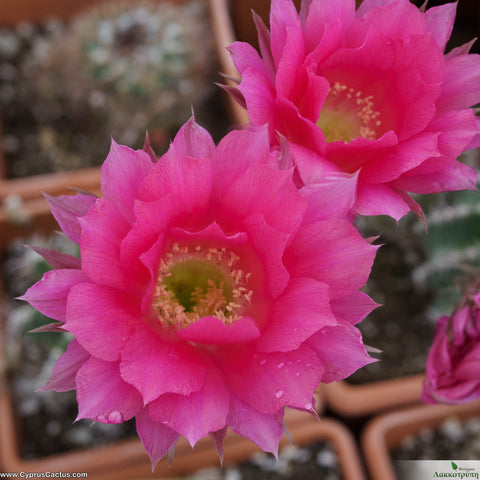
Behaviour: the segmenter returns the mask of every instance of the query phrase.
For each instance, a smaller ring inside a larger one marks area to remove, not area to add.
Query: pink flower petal
[[[271,2],[270,15],[271,43],[273,58],[277,69],[285,49],[288,35],[290,35],[290,39],[294,39],[297,46],[303,50],[303,37],[299,17],[295,7],[291,0],[274,0]]]
[[[218,431],[209,433],[210,438],[213,440],[218,455],[220,459],[221,464],[223,465],[224,453],[223,445],[223,441],[226,435],[227,431],[227,427],[224,427],[224,428]]]
[[[302,226],[286,253],[285,258],[285,263],[292,276],[305,277],[311,277],[330,286],[330,294],[332,299],[349,295],[363,286],[367,280],[378,247],[370,245],[366,242],[351,224],[345,221],[332,221],[322,221]],[[320,236],[317,232],[321,232]]]
[[[347,143],[341,141],[328,143],[325,155],[325,157],[339,167],[345,172],[352,174],[362,169],[362,167],[372,161],[374,161],[383,155],[389,155],[396,148],[399,143],[397,135],[392,131],[388,131],[378,139],[374,140],[368,140],[363,137],[358,137]],[[359,184],[367,182],[368,176],[362,176],[359,180]]]
[[[180,129],[176,135],[165,158],[167,158],[171,161],[187,157],[206,159],[211,157],[215,150],[215,145],[213,140],[208,131],[196,123],[192,116]]]
[[[260,257],[265,273],[265,289],[268,295],[274,298],[278,297],[283,291],[287,285],[289,280],[289,274],[282,261],[282,257],[289,237],[289,235],[274,229],[267,225],[263,217],[258,214],[254,214],[245,220],[245,229],[248,234],[254,249]]]
[[[144,447],[149,456],[152,463],[152,472],[159,460],[167,454],[174,447],[176,442],[180,436],[177,432],[165,425],[153,421],[150,417],[147,408],[145,408],[136,414],[136,426],[137,432]]]
[[[249,113],[251,121],[256,125],[261,125],[267,123],[270,117],[274,114],[275,102],[275,91],[274,86],[266,76],[250,67],[242,73],[242,80],[238,88],[245,100],[246,108]]]
[[[156,163],[158,160],[158,158],[155,153],[151,145],[150,138],[147,130],[145,137],[144,144],[142,149],[149,157],[152,163]]]
[[[468,189],[475,190],[478,175],[474,169],[457,161],[443,161],[440,159],[432,159],[425,162],[418,168],[409,172],[393,182],[392,187],[400,189],[406,187],[409,191],[417,193],[433,193]],[[359,209],[360,214],[362,209]],[[371,188],[375,186],[368,186]]]
[[[255,354],[245,349],[230,349],[224,352],[221,359],[224,374],[231,389],[238,398],[261,413],[273,414],[279,411],[284,406],[300,409],[310,409],[312,400],[312,393],[318,385],[323,374],[323,364],[311,348],[303,344],[296,350],[286,353],[280,352],[264,354],[259,353]]]
[[[452,340],[452,346],[461,346],[465,341],[468,330],[469,324],[471,321],[470,310],[468,306],[466,306],[459,310],[455,314],[455,321],[451,323],[450,327],[452,330],[453,337]]]
[[[206,363],[193,346],[185,343],[169,343],[161,339],[157,333],[146,326],[140,324],[131,332],[128,342],[123,346],[120,368],[122,377],[138,389],[142,395],[145,405],[166,393],[177,393],[183,395],[188,395],[201,389],[203,385],[206,371]]]
[[[245,42],[240,42],[236,41],[226,49],[230,52],[233,61],[239,73],[243,75],[246,69],[251,66],[267,79],[273,79],[273,72],[267,67],[257,51],[249,44]]]
[[[446,157],[453,160],[457,158],[464,150],[468,149],[468,145],[474,135],[480,133],[479,120],[474,114],[471,109],[445,113],[437,116],[430,124],[430,128],[440,132],[439,139],[439,151]]]
[[[230,406],[227,419],[227,423],[234,432],[242,436],[250,439],[260,447],[264,452],[270,452],[277,458],[279,442],[283,434],[283,409],[274,414],[268,414],[260,412],[246,403],[242,401],[232,393],[230,402]]]
[[[35,246],[26,246],[40,255],[50,264],[52,268],[57,269],[81,269],[81,262],[80,258],[70,255],[62,253],[58,251],[46,248]]]
[[[401,191],[399,193],[407,204],[412,212],[415,213],[426,232],[428,228],[426,218],[422,208],[419,203],[414,200],[408,193]]]
[[[306,40],[306,51],[309,52],[306,58],[305,65],[312,65],[316,67],[321,64],[332,55],[335,51],[341,47],[345,36],[345,31],[344,24],[337,22],[333,23],[328,23],[317,29],[317,38],[314,42],[312,35],[305,33],[305,36],[310,36],[310,41]],[[312,32],[315,28],[314,21],[310,22],[308,20],[304,22],[305,28],[309,28]],[[355,42],[355,48],[356,48],[363,43],[365,34],[362,37],[361,41]],[[323,5],[318,7],[322,9]]]
[[[236,180],[242,176],[245,171],[254,166],[260,164],[269,164],[274,165],[273,159],[270,155],[270,146],[266,127],[253,127],[243,131],[233,131],[222,138],[212,158],[213,182],[213,189],[212,196],[218,203],[222,199],[224,194]],[[238,161],[237,155],[232,155],[232,152],[242,152],[242,160]]]
[[[286,137],[289,141],[302,146],[320,154],[325,151],[326,144],[324,135],[321,129],[318,128],[316,124],[302,116],[299,112],[298,108],[288,99],[281,97],[276,99],[276,106],[275,115],[271,120],[271,127]]]
[[[140,190],[138,198],[145,202],[150,202],[158,200],[170,195],[175,196],[180,208],[184,214],[194,217],[206,209],[210,200],[211,185],[212,181],[211,166],[208,159],[183,156],[177,156],[175,150],[168,155],[159,159],[152,171],[145,179]],[[181,144],[179,150],[185,150],[185,146]],[[172,144],[170,150],[174,149]]]
[[[445,62],[446,67],[442,89],[442,95],[435,105],[441,114],[449,110],[457,110],[475,105],[480,102],[480,63],[478,55],[470,54],[453,57],[449,57]]]
[[[442,403],[461,404],[470,402],[478,399],[480,391],[479,381],[472,381],[460,382],[448,388],[437,388],[435,389],[430,386],[427,378],[424,381],[424,388],[422,392],[422,401],[429,404]]]
[[[210,344],[212,345],[247,342],[253,340],[259,337],[260,333],[253,318],[247,317],[243,317],[237,320],[231,325],[225,325],[222,321],[215,317],[211,316],[201,318],[189,326],[176,332],[178,337],[186,341],[203,344]]]
[[[320,38],[325,35],[325,28],[326,24],[334,24],[341,25],[346,31],[355,17],[355,3],[350,0],[338,0],[333,2],[326,0],[324,1],[304,0],[301,7],[307,11],[301,11],[301,15],[304,19],[304,34],[307,53],[313,51],[315,47],[318,43]],[[305,8],[308,4],[308,10]]]
[[[330,90],[330,85],[328,81],[325,77],[319,76],[313,72],[312,68],[307,68],[305,72],[306,79],[304,81],[305,85],[299,86],[300,90],[297,94],[298,98],[296,102],[299,113],[305,118],[315,123],[316,123],[320,115],[322,106],[326,99]]]
[[[358,188],[357,200],[355,206],[355,210],[362,215],[380,215],[385,214],[390,216],[398,221],[402,217],[411,210],[401,195],[387,185],[377,184],[361,184]]]
[[[372,311],[380,305],[373,301],[369,296],[364,293],[359,291],[351,294],[331,301],[331,308],[336,318],[349,323],[355,324],[361,321]]]
[[[390,4],[394,2],[396,0],[363,0],[357,10],[357,17],[362,17],[366,15],[371,9],[379,7],[383,7]]]
[[[288,286],[276,304],[273,318],[261,336],[256,343],[260,352],[290,351],[297,349],[309,337],[326,325],[335,325],[336,321],[330,309],[329,302],[329,289],[327,285],[310,278],[292,278]]]
[[[141,305],[142,311],[146,316],[149,312],[151,307],[154,290],[158,282],[158,272],[161,260],[165,247],[165,235],[159,235],[157,240],[149,250],[141,254],[140,257],[141,264],[148,270],[150,277],[148,284],[145,289],[141,294],[143,296]],[[133,265],[130,268],[132,272],[134,267]],[[139,279],[140,274],[137,274]]]
[[[454,2],[430,8],[426,11],[425,16],[426,27],[431,34],[433,39],[437,42],[443,52],[452,32],[456,14],[457,4],[458,3]]]
[[[237,104],[242,108],[246,110],[247,108],[246,101],[243,95],[238,88],[238,87],[230,85],[221,84],[217,84],[217,85],[230,95]]]
[[[129,225],[123,216],[114,205],[104,199],[100,199],[86,216],[80,219],[82,229],[81,246],[82,268],[88,276],[98,283],[114,287],[127,289],[129,284],[124,271],[119,261],[121,242],[129,230]]]
[[[192,225],[194,223],[188,221],[188,217],[184,215],[179,201],[176,195],[172,194],[164,197],[161,200],[149,202],[137,201],[135,205],[135,214],[137,221],[125,236],[121,242],[120,251],[120,263],[123,269],[127,270],[134,278],[138,278],[137,282],[142,286],[147,279],[145,279],[145,266],[141,260],[141,256],[147,252],[165,236],[165,232],[173,225],[175,221]],[[203,218],[196,218],[194,222],[203,221]],[[183,219],[187,219],[184,223]]]
[[[281,171],[263,166],[254,166],[246,171],[230,188],[224,195],[217,216],[217,221],[223,225],[227,225],[226,230],[233,230],[235,224],[241,223],[243,219],[255,213],[261,213],[268,225],[282,232],[289,233],[295,232],[301,223],[305,208],[305,203],[294,184],[292,180],[292,172],[288,170]]]
[[[480,147],[480,118],[476,115],[475,119],[477,127],[477,132],[471,140],[469,144],[465,147],[465,151]]]
[[[337,174],[325,175],[320,182],[304,186],[300,191],[303,197],[307,202],[307,208],[304,223],[310,223],[331,218],[345,219],[349,217],[355,201],[358,177],[358,174],[347,174],[342,172],[341,174]]]
[[[447,53],[446,52],[445,58],[451,58],[463,55],[467,55],[470,51],[476,41],[476,39],[472,39],[472,40],[458,47],[456,47],[451,50]]]
[[[29,302],[35,308],[48,317],[52,318],[59,321],[66,321],[66,316],[67,298],[72,288],[78,284],[89,280],[82,270],[70,269],[62,269],[58,270],[53,270],[45,273],[41,280],[27,290],[23,296],[17,299]]]
[[[86,352],[76,339],[73,339],[69,344],[66,350],[59,358],[55,364],[51,374],[50,379],[39,391],[53,390],[59,392],[64,392],[76,389],[75,378],[78,371],[86,361],[90,358],[90,354]]]
[[[478,373],[480,365],[480,344],[477,342],[463,357],[456,367],[454,367],[454,371],[453,373],[456,380],[460,382],[465,381],[469,381],[473,380],[478,382],[480,388],[480,381],[478,378]]]
[[[97,196],[82,194],[54,197],[44,194],[53,215],[66,236],[76,243],[80,243],[82,228],[79,222],[79,218],[86,215],[96,202]]]
[[[326,327],[309,339],[308,343],[314,350],[320,359],[323,365],[325,370],[322,382],[328,383],[346,378],[352,374],[358,369],[370,363],[377,361],[369,356],[365,349],[360,331],[349,324]]]
[[[111,288],[93,283],[81,283],[72,288],[68,299],[67,310],[67,320],[64,328],[68,331],[72,332],[84,348],[92,355],[106,361],[116,361],[120,359],[120,352],[123,344],[128,341],[129,323],[142,320],[135,318],[134,312],[125,293]]]
[[[212,222],[201,230],[192,232],[183,228],[174,228],[170,229],[169,234],[170,240],[173,242],[201,243],[205,242],[215,244],[223,244],[234,249],[247,245],[248,245],[248,235],[244,232],[240,232],[227,235],[221,226],[216,222]]]
[[[295,75],[291,75],[291,72],[298,72],[302,64],[305,57],[305,51],[303,35],[298,18],[294,25],[286,27],[286,41],[277,66],[277,70],[275,80],[275,85],[278,95],[293,100],[299,97],[298,89],[300,86]]]
[[[403,173],[416,167],[429,158],[440,157],[439,146],[439,133],[422,133],[403,143],[396,149],[389,153],[384,153],[372,159],[362,167],[361,173],[362,177],[368,178],[368,183],[373,184],[384,184],[396,179]]]
[[[136,151],[124,146],[118,144],[112,140],[109,153],[102,167],[101,186],[105,199],[114,204],[130,224],[134,221],[133,212],[133,203],[142,180],[147,175],[154,165],[149,156],[145,151],[141,150]]]
[[[258,41],[261,54],[263,62],[265,63],[267,76],[272,79],[272,83],[274,83],[275,70],[273,57],[271,51],[271,46],[270,33],[263,21],[261,17],[254,12],[253,12],[253,18],[258,34]]]
[[[407,38],[413,35],[426,34],[425,21],[422,14],[417,7],[408,0],[369,0],[362,3],[357,12],[357,16],[365,16],[368,21],[366,25],[377,30],[383,35],[400,38]]]
[[[63,327],[64,326],[64,322],[58,322],[56,321],[51,323],[47,324],[41,326],[28,331],[27,333],[37,333],[52,332],[61,333],[65,331]]]
[[[225,427],[230,400],[230,393],[221,372],[212,364],[207,370],[204,384],[201,390],[188,395],[168,394],[163,395],[149,404],[149,415],[156,422],[165,424],[184,436],[193,447],[200,438]]]
[[[339,167],[314,151],[293,143],[289,142],[289,147],[295,159],[296,167],[302,181],[302,187],[304,184],[308,185],[314,183],[327,183],[327,177],[331,176],[336,177],[339,179],[345,174]]]
[[[438,387],[438,382],[442,372],[446,373],[452,371],[452,359],[450,355],[449,346],[450,342],[446,334],[447,329],[450,321],[449,317],[445,316],[437,319],[435,338],[428,356],[426,366],[426,374],[429,381],[434,387]]]
[[[130,419],[142,409],[142,399],[139,393],[134,387],[123,380],[120,375],[118,362],[108,362],[92,357],[79,369],[76,376],[77,398],[79,409],[77,420],[84,418],[91,418],[102,423],[120,423]]]

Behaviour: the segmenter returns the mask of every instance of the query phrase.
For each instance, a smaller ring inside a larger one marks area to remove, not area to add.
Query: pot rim
[[[389,412],[378,416],[369,421],[362,434],[361,441],[361,446],[372,480],[395,480],[396,478],[389,452],[400,444],[406,436],[417,433],[423,429],[438,426],[447,418],[453,418],[466,419],[480,414],[480,404],[477,400],[463,405],[446,405],[440,404],[432,405],[422,404]]]

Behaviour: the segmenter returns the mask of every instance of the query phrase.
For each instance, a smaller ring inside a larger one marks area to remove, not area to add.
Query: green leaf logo
[[[451,461],[451,465],[453,470],[455,470],[459,467],[452,461]]]

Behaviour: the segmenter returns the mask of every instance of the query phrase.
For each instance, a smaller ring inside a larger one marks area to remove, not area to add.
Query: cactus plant
[[[199,0],[173,3],[155,0],[132,2],[117,0],[89,8],[69,23],[53,20],[37,25],[24,24],[15,28],[0,28],[0,99],[4,124],[4,139],[10,176],[22,176],[99,165],[108,151],[110,138],[140,148],[148,128],[153,149],[160,155],[176,130],[192,114],[192,106],[199,121],[224,132],[225,127],[215,117],[225,117],[216,97],[221,90],[212,83],[218,69],[205,3]]]
[[[461,191],[438,194],[427,199],[424,204],[428,226],[428,233],[417,230],[427,255],[425,260],[413,270],[413,281],[417,289],[430,289],[433,293],[433,300],[428,312],[428,317],[433,321],[442,315],[449,315],[462,296],[465,288],[480,272],[480,196],[478,191]],[[478,169],[479,151],[473,151],[464,155],[466,161]]]

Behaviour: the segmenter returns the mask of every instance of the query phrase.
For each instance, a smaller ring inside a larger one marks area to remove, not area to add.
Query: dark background
[[[256,32],[251,15],[252,9],[260,15],[268,26],[270,0],[231,0],[232,18],[234,25],[236,35],[238,40],[245,41],[257,46]],[[459,46],[475,38],[480,36],[480,0],[459,0],[457,8],[457,15],[453,33],[450,41],[447,46],[447,51],[454,47]],[[429,0],[427,8],[448,3],[450,3],[444,0]],[[480,39],[474,45],[471,51],[473,53],[480,53]],[[424,2],[424,0],[413,0],[414,5],[421,6]],[[299,9],[300,0],[293,0]],[[362,2],[357,1],[358,4]]]

